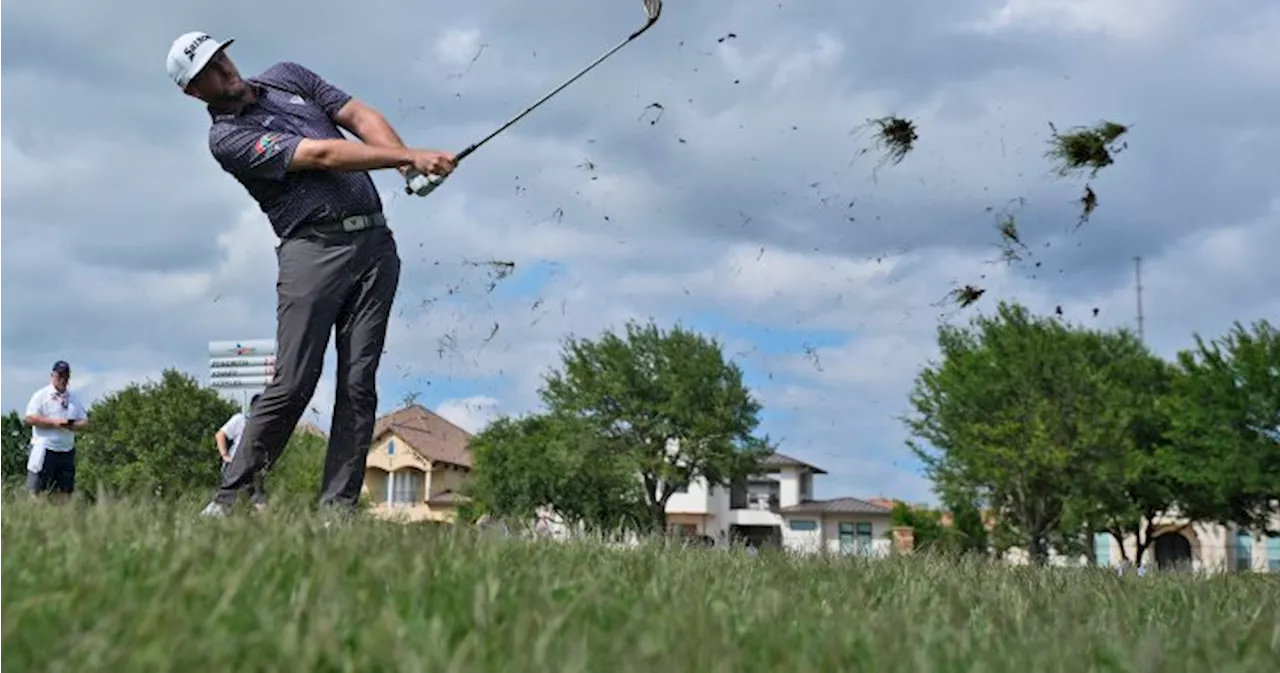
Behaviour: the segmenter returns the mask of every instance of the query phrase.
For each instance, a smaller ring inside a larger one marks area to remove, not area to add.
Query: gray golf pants
[[[320,376],[331,330],[336,334],[337,365],[335,403],[320,496],[321,505],[357,506],[363,482],[366,456],[372,439],[377,403],[376,377],[400,271],[400,260],[393,234],[385,225],[357,232],[312,234],[284,240],[277,249],[278,265],[277,351],[275,377],[252,410],[234,457],[223,475],[215,500],[226,505],[234,504],[239,490],[251,485],[255,476],[275,463],[309,404]]]

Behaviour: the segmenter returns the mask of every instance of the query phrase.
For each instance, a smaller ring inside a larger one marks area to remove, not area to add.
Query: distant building
[[[380,417],[376,422],[373,439],[366,461],[366,475],[362,493],[368,497],[377,516],[415,521],[421,520],[450,521],[455,519],[457,506],[466,499],[459,491],[472,468],[472,459],[467,447],[471,434],[422,406],[413,404]]]

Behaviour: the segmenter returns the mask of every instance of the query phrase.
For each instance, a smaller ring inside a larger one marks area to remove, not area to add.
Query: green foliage
[[[913,529],[913,547],[915,551],[925,553],[954,554],[969,553],[985,555],[987,550],[987,535],[977,508],[962,504],[952,512],[951,521],[947,523],[945,511],[921,506],[913,506],[901,501],[896,501],[891,513],[892,526],[906,526]],[[887,535],[892,536],[892,530]]]
[[[1169,404],[1173,441],[1180,449],[1175,453],[1177,474],[1185,486],[1181,498],[1185,514],[1198,519],[1235,523],[1258,530],[1266,529],[1269,517],[1280,513],[1280,389],[1280,332],[1265,320],[1246,328],[1237,322],[1225,336],[1208,344],[1197,335],[1195,348],[1178,354],[1178,364],[1183,376],[1178,377]]]
[[[604,446],[641,476],[651,526],[665,528],[665,506],[677,487],[701,476],[711,484],[726,485],[734,478],[755,471],[760,459],[769,453],[768,440],[754,437],[760,407],[743,383],[741,369],[724,359],[719,343],[679,326],[664,332],[652,323],[642,326],[630,321],[623,336],[608,331],[596,341],[570,338],[563,348],[563,370],[550,373],[540,394],[554,416],[579,418],[604,441]]]
[[[915,413],[905,420],[912,434],[925,443],[909,442],[946,500],[991,508],[997,514],[996,546],[1017,545],[1028,551],[1033,562],[1046,563],[1052,542],[1065,542],[1062,524],[1083,521],[1083,515],[1072,510],[1077,486],[1096,478],[1095,468],[1123,443],[1135,413],[1126,396],[1115,389],[1113,372],[1105,366],[1112,339],[1127,339],[1071,329],[1055,319],[1033,317],[1024,307],[1001,303],[995,316],[975,318],[969,328],[941,325],[938,336],[943,361],[920,372],[910,399]]]
[[[1092,561],[1092,532],[1106,532],[1120,540],[1132,535],[1137,547],[1137,564],[1141,564],[1143,554],[1157,533],[1156,521],[1172,511],[1183,486],[1173,468],[1175,447],[1169,443],[1170,417],[1165,403],[1174,383],[1176,371],[1170,364],[1151,353],[1134,335],[1128,332],[1106,333],[1088,332],[1083,335],[1093,355],[1093,366],[1107,383],[1104,393],[1107,406],[1117,413],[1123,430],[1111,439],[1110,450],[1102,453],[1072,485],[1072,496],[1062,531],[1062,550],[1075,554],[1088,554]],[[1128,550],[1121,546],[1121,556],[1128,561]]]
[[[26,465],[29,453],[31,430],[17,410],[11,410],[0,419],[0,472],[5,487],[10,488],[21,487],[25,482],[27,471]]]
[[[919,551],[940,550],[948,547],[950,541],[948,531],[942,520],[943,515],[942,511],[921,507],[913,507],[902,501],[896,501],[891,512],[891,524],[895,527],[905,526],[913,528],[914,549]]]
[[[473,520],[482,514],[527,521],[531,520],[539,507],[551,505],[566,522],[579,524],[590,530],[636,529],[647,517],[639,479],[631,465],[583,420],[571,416],[534,415],[520,419],[499,418],[469,442],[474,468],[464,490],[473,500],[462,512],[463,520]]]
[[[318,500],[327,451],[327,438],[302,430],[294,430],[281,457],[266,475],[265,482],[268,495],[273,504],[285,501],[305,502]]]
[[[103,398],[89,410],[90,428],[76,440],[79,459],[77,480],[87,495],[101,488],[109,492],[172,497],[193,491],[213,489],[216,485],[220,469],[213,434],[239,407],[210,388],[201,387],[195,378],[175,370],[164,370],[159,382],[134,383]]]

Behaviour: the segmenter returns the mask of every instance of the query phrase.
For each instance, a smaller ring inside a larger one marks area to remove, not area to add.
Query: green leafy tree
[[[1268,530],[1270,517],[1280,514],[1280,332],[1264,319],[1247,328],[1237,322],[1225,336],[1208,343],[1196,335],[1196,348],[1179,353],[1178,364],[1183,376],[1178,376],[1169,405],[1177,467],[1183,488],[1179,496],[1183,515],[1193,519],[1231,523],[1257,530]]]
[[[1063,549],[1078,554],[1088,554],[1089,563],[1095,562],[1091,552],[1094,533],[1105,532],[1117,541],[1123,559],[1130,560],[1124,541],[1130,537],[1136,546],[1136,563],[1140,563],[1157,532],[1157,521],[1172,511],[1181,488],[1175,466],[1174,448],[1169,441],[1170,419],[1166,403],[1176,376],[1173,366],[1155,355],[1130,331],[1090,332],[1084,334],[1092,362],[1091,368],[1106,385],[1101,393],[1120,424],[1107,444],[1108,450],[1084,466],[1089,472],[1080,474],[1073,485],[1067,516],[1061,529]]]
[[[540,395],[553,415],[582,419],[626,465],[639,475],[651,526],[659,531],[666,528],[666,504],[679,487],[701,476],[713,485],[728,485],[733,478],[753,472],[769,449],[767,440],[754,437],[760,406],[743,383],[741,369],[724,359],[719,343],[679,326],[665,332],[652,323],[642,326],[629,321],[623,336],[609,331],[596,341],[570,338],[563,348],[563,369],[549,374]]]
[[[202,387],[195,378],[174,369],[164,370],[159,382],[134,383],[103,398],[90,408],[91,426],[77,441],[79,457],[78,480],[89,494],[101,488],[111,493],[175,497],[194,491],[206,491],[216,486],[220,467],[213,437],[218,428],[238,409],[238,405],[224,398],[213,389]]]
[[[891,511],[891,524],[895,527],[905,526],[913,529],[913,549],[920,551],[953,551],[955,540],[948,528],[943,523],[943,515],[941,511],[924,507],[914,507],[902,501],[896,501]]]
[[[31,430],[17,410],[11,410],[0,419],[0,468],[3,476],[3,482],[6,488],[21,487],[25,482],[27,470],[26,465],[29,453]]]
[[[637,474],[589,425],[578,418],[548,415],[533,415],[519,419],[499,418],[470,440],[469,447],[473,460],[473,470],[464,491],[472,498],[466,517],[473,518],[485,513],[502,518],[530,521],[539,507],[551,506],[566,523],[598,531],[635,529],[648,518]]]
[[[328,438],[299,426],[292,434],[281,457],[265,476],[265,483],[268,495],[272,503],[287,501],[301,504],[318,501],[321,480],[325,466]]]
[[[942,325],[937,335],[943,361],[920,372],[910,399],[914,412],[904,420],[917,441],[909,441],[940,493],[993,509],[998,521],[994,533],[998,548],[1014,542],[1027,551],[1032,563],[1046,564],[1053,539],[1059,536],[1076,483],[1092,477],[1094,467],[1124,431],[1124,410],[1109,406],[1109,385],[1097,368],[1090,337],[1053,319],[1033,317],[1024,307],[1001,303],[995,316],[976,318],[968,328]]]

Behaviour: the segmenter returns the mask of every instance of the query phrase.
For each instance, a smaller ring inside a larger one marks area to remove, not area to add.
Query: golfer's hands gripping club
[[[405,168],[404,175],[407,181],[406,192],[424,197],[434,191],[456,167],[456,163],[454,155],[450,153],[431,150],[413,150],[414,157],[413,166]]]

